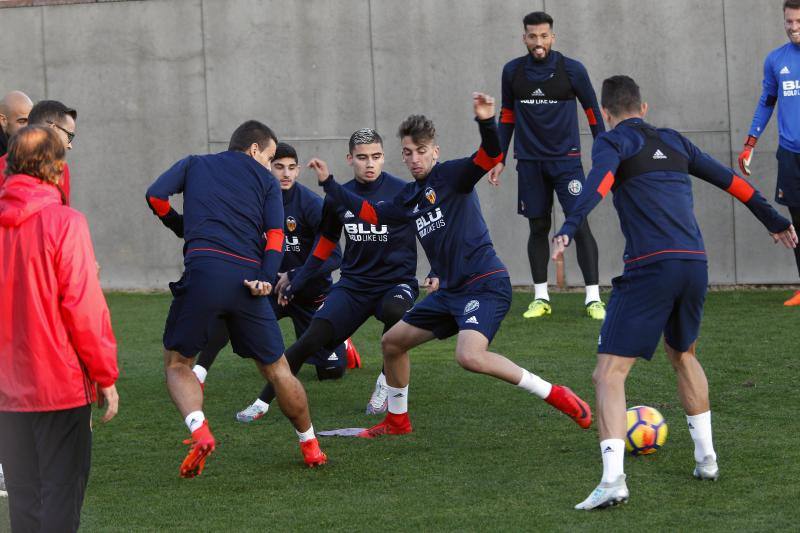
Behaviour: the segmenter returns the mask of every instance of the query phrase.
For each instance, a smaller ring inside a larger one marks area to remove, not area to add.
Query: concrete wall
[[[584,62],[596,87],[609,75],[626,72],[638,80],[651,107],[650,121],[680,130],[718,159],[732,165],[747,131],[760,90],[761,66],[765,53],[785,42],[779,0],[762,1],[756,11],[747,0],[620,0],[600,2],[577,0],[302,0],[156,0],[0,9],[0,93],[19,88],[36,98],[60,99],[79,109],[78,136],[69,157],[74,177],[74,205],[89,217],[106,288],[160,288],[180,274],[180,243],[156,221],[144,204],[143,193],[148,184],[173,161],[187,154],[223,150],[234,127],[247,118],[260,118],[298,148],[301,158],[326,157],[337,176],[348,176],[345,158],[348,137],[357,127],[375,127],[386,137],[387,171],[406,177],[394,131],[401,120],[410,113],[425,113],[436,121],[444,160],[472,153],[479,138],[471,118],[470,93],[479,89],[499,96],[502,64],[523,53],[521,17],[531,10],[546,9],[556,18],[557,49]],[[728,196],[698,180],[695,190],[697,215],[705,235],[713,283],[796,283],[796,272],[791,254],[772,245],[758,221]],[[532,283],[526,254],[527,222],[516,214],[516,178],[511,165],[499,190],[480,183],[478,190],[497,249],[508,266],[515,284]],[[601,280],[606,283],[621,270],[622,238],[609,198],[590,217],[600,248]],[[770,199],[774,195],[776,134],[774,120],[761,139],[753,161],[757,184]],[[582,281],[571,249],[567,258],[567,283],[579,285]],[[582,120],[584,163],[588,170],[592,138]],[[559,210],[554,215],[556,226],[564,219]],[[301,181],[313,185],[310,173]]]

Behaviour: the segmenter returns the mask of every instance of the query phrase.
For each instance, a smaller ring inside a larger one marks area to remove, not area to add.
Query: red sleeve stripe
[[[314,250],[312,255],[317,258],[324,261],[328,259],[335,248],[337,244],[323,236],[320,236],[319,240]]]
[[[148,199],[149,204],[159,217],[163,217],[169,213],[170,209],[170,205],[168,200],[164,200],[156,197],[150,196]]]
[[[269,251],[271,250],[280,252],[283,248],[284,238],[284,234],[282,229],[271,229],[266,232],[267,240],[265,250]]]
[[[515,118],[513,110],[505,108],[501,108],[500,123],[515,124]]]
[[[745,203],[749,201],[755,193],[755,189],[747,182],[745,180],[734,174],[730,186],[725,190],[730,194],[743,203]]]
[[[615,180],[614,174],[610,171],[608,171],[597,188],[597,191],[604,199],[613,185]]]
[[[378,217],[376,212],[372,205],[370,205],[368,201],[364,200],[358,215],[358,219],[359,218],[373,225],[378,225]]]
[[[596,126],[597,124],[597,119],[595,115],[594,111],[592,108],[588,108],[584,110],[587,117],[589,125],[592,126]]]
[[[495,166],[503,160],[503,155],[502,151],[498,156],[494,157],[489,156],[481,146],[478,151],[476,155],[473,159],[474,164],[484,170],[488,172]]]

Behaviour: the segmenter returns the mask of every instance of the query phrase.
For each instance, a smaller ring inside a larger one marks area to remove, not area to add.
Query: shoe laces
[[[388,397],[388,388],[380,384],[377,384],[370,400],[370,403],[375,407],[381,407]]]

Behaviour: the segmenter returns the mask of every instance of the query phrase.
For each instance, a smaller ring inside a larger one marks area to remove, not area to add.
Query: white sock
[[[713,448],[711,422],[711,412],[709,411],[696,415],[686,417],[689,431],[695,445],[694,455],[696,462],[701,462],[706,456],[711,455],[716,461],[716,454]]]
[[[387,384],[388,393],[388,412],[394,414],[402,414],[408,412],[408,386],[400,388],[392,387]]]
[[[312,440],[316,438],[314,433],[313,424],[304,432],[302,432],[295,430],[300,442],[306,442]]]
[[[584,288],[586,289],[585,306],[592,302],[596,301],[600,301],[599,285],[588,285]]]
[[[259,398],[257,398],[253,403],[252,405],[255,406],[265,413],[267,412],[269,408],[269,404],[263,401]]]
[[[534,299],[541,299],[545,300],[549,302],[548,284],[546,282],[542,283],[538,283],[534,284]]]
[[[541,399],[544,399],[548,397],[552,389],[552,385],[538,376],[524,369],[522,369],[523,374],[521,379],[517,386],[535,395]]]
[[[607,439],[600,442],[600,446],[603,465],[603,474],[601,482],[610,483],[618,479],[618,477],[624,473],[624,459],[625,445],[623,439]]]
[[[192,369],[193,372],[196,376],[198,380],[203,385],[207,376],[207,369],[199,365],[194,365]]]
[[[198,410],[190,413],[185,417],[185,422],[190,432],[193,432],[202,426],[203,422],[205,421],[205,417],[203,411]]]

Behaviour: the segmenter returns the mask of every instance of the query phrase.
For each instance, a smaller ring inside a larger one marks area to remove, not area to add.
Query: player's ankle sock
[[[585,306],[592,302],[596,301],[600,301],[599,285],[588,285],[584,288],[586,289]]]
[[[198,411],[194,411],[188,414],[185,419],[185,422],[191,434],[197,429],[200,428],[205,420],[205,417],[203,411],[199,410]]]
[[[538,376],[524,369],[522,369],[523,374],[521,379],[517,386],[535,395],[541,399],[545,399],[549,396],[552,389],[552,385]]]
[[[388,395],[388,412],[394,414],[402,414],[407,412],[408,408],[408,386],[400,388],[389,386],[387,383]]]
[[[269,408],[269,404],[259,398],[257,398],[253,403],[254,406],[258,408],[262,411],[266,413],[267,412]]]
[[[194,365],[192,369],[193,372],[196,376],[198,380],[203,385],[207,376],[207,369],[199,365]]]
[[[312,440],[316,438],[312,424],[307,430],[303,432],[295,430],[300,443],[305,442]]]
[[[701,462],[705,457],[711,455],[716,461],[716,454],[713,447],[711,423],[711,412],[707,411],[698,415],[686,416],[688,426],[690,433],[695,445],[694,455],[696,462]]]
[[[540,299],[544,300],[549,301],[548,285],[545,281],[544,283],[538,283],[534,284],[534,299]]]
[[[625,447],[623,439],[604,439],[600,444],[603,466],[603,474],[601,482],[609,483],[615,481],[618,477],[624,473],[624,455]]]

